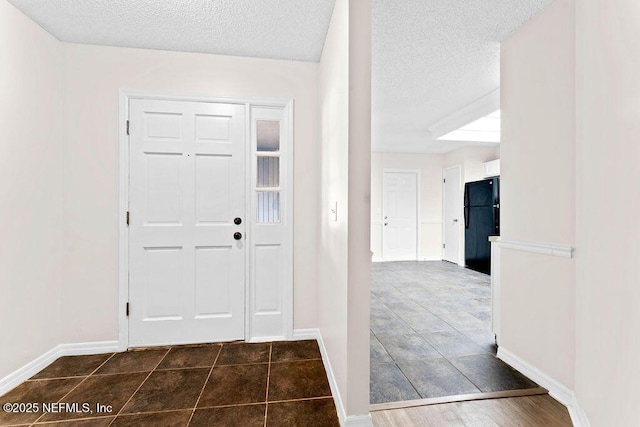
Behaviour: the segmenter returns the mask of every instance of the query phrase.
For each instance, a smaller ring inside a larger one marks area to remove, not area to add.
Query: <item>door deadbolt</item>
[[[239,225],[242,223],[242,219],[240,217],[236,217],[234,220],[234,224]]]
[[[239,232],[235,232],[233,236],[235,240],[240,240],[242,238],[242,234]]]

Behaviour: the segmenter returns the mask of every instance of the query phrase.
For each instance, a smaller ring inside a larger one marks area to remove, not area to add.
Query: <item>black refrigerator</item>
[[[499,177],[466,183],[464,197],[465,241],[465,261],[466,267],[486,274],[490,274],[491,248],[488,237],[500,235],[499,219],[500,215],[500,192]]]

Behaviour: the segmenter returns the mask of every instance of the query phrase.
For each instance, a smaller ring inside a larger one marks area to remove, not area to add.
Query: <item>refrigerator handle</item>
[[[464,199],[463,204],[465,207],[469,206],[469,185],[467,184],[465,184],[464,195]]]
[[[464,213],[465,229],[469,229],[469,210],[470,208],[466,206],[464,208]]]

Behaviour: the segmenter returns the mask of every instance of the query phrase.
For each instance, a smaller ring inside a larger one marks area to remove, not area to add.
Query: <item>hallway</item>
[[[465,394],[536,388],[536,384],[495,357],[497,350],[491,330],[491,293],[489,276],[446,262],[408,262],[374,263],[372,267],[371,290],[371,361],[370,398],[371,404]]]

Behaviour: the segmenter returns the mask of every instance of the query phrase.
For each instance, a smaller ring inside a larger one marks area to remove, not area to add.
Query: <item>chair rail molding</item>
[[[508,240],[501,237],[497,242],[497,243],[500,248],[524,251],[541,254],[566,258],[573,258],[574,252],[574,248],[570,246],[546,243],[539,243],[522,241]]]

